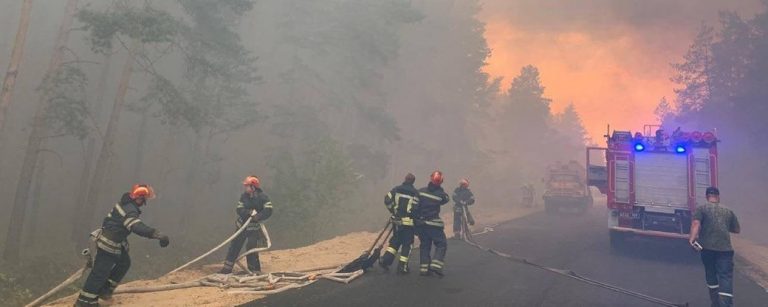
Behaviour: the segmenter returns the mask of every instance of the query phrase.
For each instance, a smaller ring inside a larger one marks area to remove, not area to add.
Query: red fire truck
[[[705,189],[710,186],[717,186],[718,160],[717,144],[718,140],[713,132],[703,132],[699,131],[685,132],[677,129],[669,135],[659,125],[645,125],[643,132],[615,131],[606,135],[608,147],[587,147],[587,177],[588,185],[597,187],[607,198],[609,234],[611,246],[616,247],[622,244],[627,237],[634,235],[683,239],[689,236],[692,213],[697,205],[705,202]]]

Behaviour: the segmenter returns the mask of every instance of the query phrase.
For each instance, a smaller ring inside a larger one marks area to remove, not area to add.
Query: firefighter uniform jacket
[[[395,219],[395,223],[399,225],[410,226],[414,226],[413,217],[414,209],[419,205],[419,199],[418,195],[419,193],[411,183],[402,183],[404,184],[394,187],[385,197],[384,203]]]
[[[454,203],[454,211],[459,213],[463,213],[464,207],[473,205],[475,201],[473,194],[469,188],[457,187],[454,191],[453,197]]]
[[[239,217],[236,223],[238,230],[248,218],[255,209],[257,213],[252,220],[246,229],[246,231],[259,230],[260,228],[259,222],[266,220],[271,216],[273,208],[272,204],[268,196],[258,187],[252,198],[249,193],[243,193],[241,196],[235,211]]]
[[[450,199],[448,195],[441,186],[435,185],[430,182],[427,187],[419,189],[419,205],[416,214],[417,218],[424,221],[426,225],[444,228],[444,224],[440,217],[440,207],[449,202]]]
[[[132,232],[140,236],[148,238],[154,238],[157,231],[153,228],[146,225],[140,220],[141,211],[136,203],[130,198],[129,193],[123,193],[121,199],[103,221],[100,234],[95,234],[95,239],[97,247],[110,253],[120,255],[123,248],[127,253],[128,249],[127,237]]]

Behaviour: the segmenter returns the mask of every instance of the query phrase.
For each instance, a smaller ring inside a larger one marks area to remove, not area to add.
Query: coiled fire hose
[[[602,282],[594,280],[576,273],[570,270],[558,269],[549,267],[532,262],[526,259],[517,257],[489,248],[484,247],[476,243],[470,236],[464,236],[464,241],[468,244],[482,250],[516,263],[524,264],[530,266],[570,278],[585,283],[612,291],[637,298],[663,306],[674,307],[687,307],[688,303],[678,304],[680,303],[674,303],[661,299],[640,293]],[[465,218],[463,222],[465,229],[469,229]]]

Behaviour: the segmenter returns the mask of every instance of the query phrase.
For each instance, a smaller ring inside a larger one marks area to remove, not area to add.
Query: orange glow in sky
[[[619,35],[608,38],[597,38],[586,32],[525,32],[514,28],[503,20],[486,20],[486,38],[492,53],[485,70],[493,77],[504,77],[502,90],[507,90],[513,78],[519,74],[521,67],[531,64],[539,68],[546,97],[553,99],[552,112],[560,112],[568,103],[573,102],[581,116],[589,135],[597,144],[602,145],[607,123],[612,128],[638,130],[645,124],[656,123],[656,117],[653,112],[660,99],[664,96],[673,101],[673,85],[669,79],[673,72],[669,63],[679,61],[690,42],[687,37],[674,46],[655,46],[663,50],[650,50],[640,39],[630,35]]]

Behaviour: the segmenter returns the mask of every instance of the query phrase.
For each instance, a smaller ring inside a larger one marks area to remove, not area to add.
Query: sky
[[[598,144],[604,144],[603,136],[609,123],[612,129],[641,130],[644,124],[651,124],[657,121],[653,112],[661,97],[674,100],[671,63],[680,62],[702,24],[717,25],[719,11],[736,11],[744,17],[751,17],[754,11],[761,9],[760,0],[488,0],[484,0],[480,17],[486,24],[486,38],[492,53],[485,70],[494,77],[504,77],[503,90],[507,89],[512,79],[519,74],[521,67],[531,64],[539,68],[546,96],[553,99],[552,110],[559,113],[571,101],[581,115],[590,137]]]

